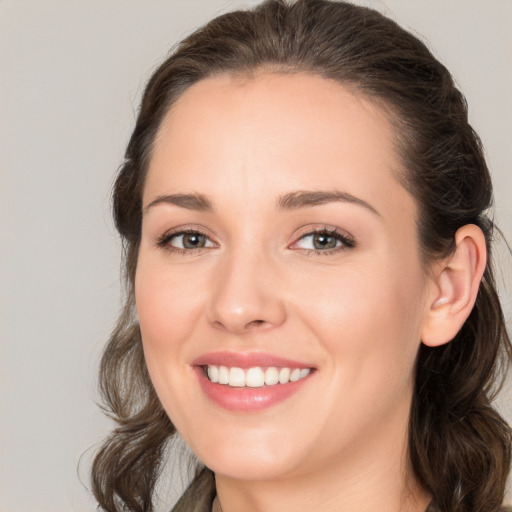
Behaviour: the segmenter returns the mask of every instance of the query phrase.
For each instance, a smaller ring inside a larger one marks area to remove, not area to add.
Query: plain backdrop
[[[174,43],[218,13],[256,2],[199,0],[0,0],[0,256],[0,512],[86,512],[96,508],[86,488],[91,449],[107,433],[110,426],[96,405],[96,370],[99,354],[114,323],[120,305],[119,270],[120,245],[110,220],[109,203],[110,186],[132,129],[139,96],[147,78]],[[435,54],[449,67],[469,101],[471,122],[483,139],[496,187],[496,217],[508,239],[512,241],[512,0],[359,0],[386,13],[425,39]],[[509,323],[511,317],[512,285],[501,287]],[[512,393],[505,393],[498,404],[512,421]],[[511,259],[499,280],[512,282]]]

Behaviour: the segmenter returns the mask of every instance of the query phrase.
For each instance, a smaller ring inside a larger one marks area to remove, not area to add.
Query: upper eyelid
[[[196,225],[182,225],[184,226],[179,226],[165,231],[165,232],[158,236],[158,238],[162,238],[168,236],[176,236],[182,234],[193,233],[197,233],[205,236],[213,240],[215,237],[210,231],[202,226]]]
[[[327,233],[330,235],[338,235],[338,236],[349,240],[355,243],[354,237],[347,231],[342,229],[335,226],[327,225],[316,225],[300,228],[293,236],[294,240],[293,244],[300,239],[310,235],[321,233]]]

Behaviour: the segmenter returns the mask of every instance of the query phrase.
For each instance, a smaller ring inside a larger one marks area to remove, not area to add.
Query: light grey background
[[[78,458],[106,434],[110,426],[94,404],[97,359],[119,310],[119,245],[110,220],[109,193],[115,170],[119,166],[132,126],[140,92],[150,73],[175,42],[217,13],[256,2],[205,0],[0,0],[0,248],[1,252],[0,275],[0,512],[36,512],[93,511],[95,505],[77,477]],[[483,139],[496,185],[496,216],[508,239],[512,241],[512,29],[512,0],[359,0],[381,10],[424,37],[437,56],[451,69],[468,99],[472,123]],[[511,316],[511,286],[502,289],[509,321]],[[512,420],[511,393],[501,399],[501,406]],[[83,456],[81,476],[86,481],[90,451]],[[503,279],[512,282],[510,258]]]

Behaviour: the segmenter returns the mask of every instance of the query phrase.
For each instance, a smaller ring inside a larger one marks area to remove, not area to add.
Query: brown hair
[[[100,385],[106,409],[118,425],[97,454],[92,469],[93,491],[103,511],[153,511],[152,499],[166,445],[176,431],[156,397],[144,363],[139,329],[134,312],[133,287],[141,228],[141,201],[145,177],[155,136],[162,120],[174,102],[188,87],[204,78],[223,73],[249,73],[260,68],[307,72],[334,80],[378,101],[389,111],[396,130],[396,146],[408,174],[400,179],[416,199],[420,210],[418,230],[425,263],[451,252],[456,230],[466,224],[476,224],[483,230],[490,251],[494,223],[485,214],[492,202],[492,186],[479,138],[468,123],[466,103],[446,68],[437,61],[422,42],[374,10],[346,3],[323,0],[268,0],[253,10],[232,12],[218,17],[185,39],[151,77],[145,91],[135,127],[113,191],[114,220],[125,245],[126,293],[125,307],[101,360]],[[419,349],[409,432],[409,458],[417,480],[433,495],[435,504],[442,512],[497,511],[502,502],[509,465],[511,436],[508,425],[490,405],[512,354],[490,262],[486,268],[474,309],[456,337],[443,347]],[[212,472],[199,465],[196,476],[174,510],[209,510],[215,491]]]

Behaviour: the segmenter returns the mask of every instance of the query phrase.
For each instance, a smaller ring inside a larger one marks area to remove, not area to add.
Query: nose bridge
[[[270,254],[249,244],[226,251],[216,270],[209,311],[209,321],[217,327],[239,334],[257,329],[266,329],[273,326],[277,326],[284,322],[286,314],[284,304],[279,292],[279,286],[276,280],[276,270]]]

